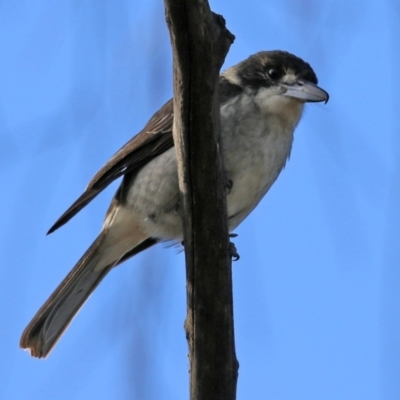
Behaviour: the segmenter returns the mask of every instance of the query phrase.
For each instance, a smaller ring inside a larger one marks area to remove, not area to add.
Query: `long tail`
[[[29,349],[32,356],[40,358],[47,356],[68,326],[71,321],[76,314],[93,291],[110,270],[113,266],[113,264],[101,268],[97,268],[103,252],[102,245],[105,239],[104,235],[101,233],[75,266],[39,310],[24,331],[20,341],[20,347]]]
[[[25,329],[21,337],[20,344],[21,348],[29,349],[32,356],[42,358],[47,356],[60,338],[74,317],[94,290],[111,269],[117,264],[145,249],[156,243],[152,238],[136,243],[134,247],[121,248],[121,243],[116,243],[103,231],[93,243],[71,271],[42,306]]]

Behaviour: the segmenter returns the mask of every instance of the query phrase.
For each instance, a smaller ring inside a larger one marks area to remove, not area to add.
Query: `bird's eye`
[[[273,80],[278,80],[282,75],[282,71],[279,69],[275,67],[270,67],[272,68],[268,68],[267,73],[268,77]]]

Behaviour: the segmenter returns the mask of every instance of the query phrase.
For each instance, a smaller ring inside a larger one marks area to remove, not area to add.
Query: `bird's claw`
[[[240,256],[237,251],[235,244],[232,242],[230,242],[229,245],[229,252],[231,257],[233,261],[238,261],[240,258]],[[238,234],[232,233],[228,235],[230,238],[234,238],[238,236]],[[183,242],[182,240],[181,245],[184,246],[184,241]]]
[[[240,256],[237,251],[235,244],[232,242],[230,242],[229,245],[229,252],[232,259],[232,261],[238,261],[240,258]]]
[[[233,181],[230,179],[229,178],[226,182],[226,187],[228,196],[230,194],[233,186]]]

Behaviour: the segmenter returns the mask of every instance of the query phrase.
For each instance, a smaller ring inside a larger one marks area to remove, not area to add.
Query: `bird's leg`
[[[232,242],[230,242],[229,245],[229,251],[233,261],[238,261],[240,258],[240,256],[237,251],[235,244]],[[234,233],[232,233],[228,235],[230,238],[234,238],[238,236],[238,235]]]
[[[237,251],[235,244],[232,242],[230,242],[229,245],[229,251],[231,258],[232,256],[233,261],[238,261],[240,258],[240,256]],[[237,237],[238,235],[234,233],[232,233],[228,235],[231,238]],[[182,240],[181,245],[184,246],[184,241],[183,242]]]
[[[227,190],[227,195],[229,195],[233,186],[233,181],[231,179],[227,179],[226,181],[226,185],[225,186]]]

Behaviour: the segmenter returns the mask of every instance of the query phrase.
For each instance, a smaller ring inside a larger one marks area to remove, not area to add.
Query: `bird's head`
[[[243,88],[251,88],[257,90],[267,90],[272,94],[280,94],[284,96],[296,99],[302,102],[326,102],[330,99],[328,93],[324,90],[317,86],[318,81],[316,75],[310,65],[301,59],[285,51],[262,51],[251,56],[245,60],[224,72],[223,76],[235,84]]]
[[[317,85],[318,81],[316,75],[310,65],[298,57],[284,51],[262,51],[251,56],[245,60],[225,71],[221,76],[243,92],[253,95],[255,103],[263,110],[268,113],[278,115],[290,113],[291,110],[294,118],[296,114],[300,117],[305,102],[326,102],[330,99],[328,93]]]

